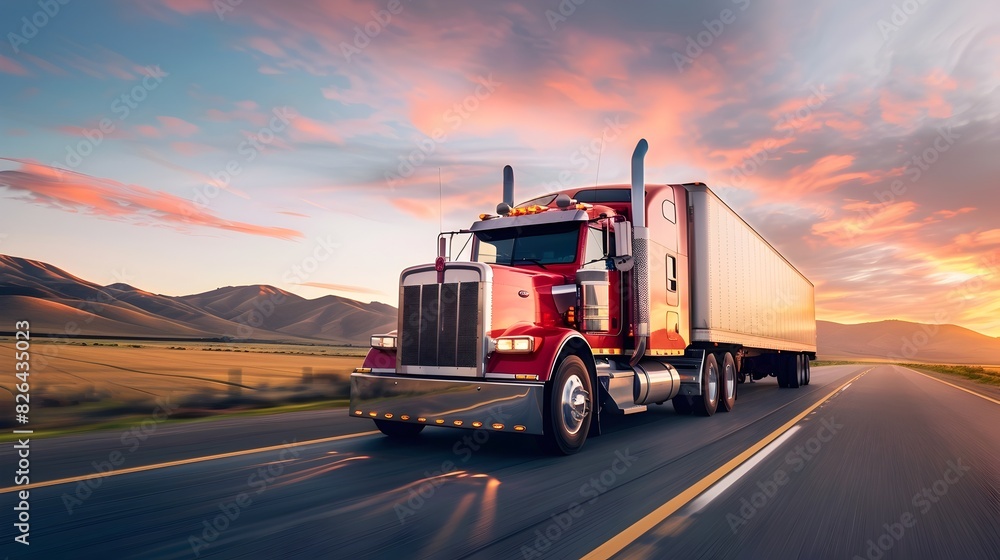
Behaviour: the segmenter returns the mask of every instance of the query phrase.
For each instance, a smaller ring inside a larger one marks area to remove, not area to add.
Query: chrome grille
[[[449,283],[403,286],[401,294],[400,363],[404,366],[457,367],[473,368],[477,366],[478,349],[481,344],[480,334],[480,282],[453,282]]]

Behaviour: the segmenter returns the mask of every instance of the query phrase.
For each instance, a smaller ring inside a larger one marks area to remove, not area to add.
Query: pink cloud
[[[138,225],[158,225],[187,233],[196,227],[216,229],[286,240],[302,239],[303,233],[292,229],[259,225],[224,219],[189,200],[167,193],[136,185],[127,185],[112,180],[54,168],[34,161],[9,158],[1,158],[21,165],[18,170],[0,171],[0,185],[16,192],[24,193],[33,204],[70,212],[80,212],[106,219]]]
[[[291,139],[297,142],[322,142],[340,145],[344,142],[342,136],[335,130],[335,126],[331,123],[323,122],[300,115],[290,122],[290,135]]]
[[[29,73],[22,65],[10,58],[0,55],[0,72],[17,75],[28,75]]]
[[[170,135],[186,137],[195,134],[198,130],[197,126],[180,118],[169,116],[158,116],[157,119],[161,124],[165,132]]]

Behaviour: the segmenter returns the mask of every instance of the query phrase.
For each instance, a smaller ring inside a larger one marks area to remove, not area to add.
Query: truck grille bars
[[[476,368],[478,350],[480,346],[481,317],[480,282],[453,282],[440,284],[409,285],[403,286],[401,295],[400,364],[406,366]]]

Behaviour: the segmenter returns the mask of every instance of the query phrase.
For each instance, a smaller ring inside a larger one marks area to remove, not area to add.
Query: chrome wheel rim
[[[708,394],[710,402],[715,402],[718,397],[718,387],[719,381],[717,368],[708,368]]]
[[[572,435],[577,434],[582,427],[588,411],[589,399],[589,394],[585,389],[581,379],[578,375],[574,374],[567,379],[562,388],[560,400],[560,407],[561,411],[560,418],[566,432]]]

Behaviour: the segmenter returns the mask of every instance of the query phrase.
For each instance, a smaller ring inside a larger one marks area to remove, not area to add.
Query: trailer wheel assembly
[[[720,382],[720,396],[718,404],[718,410],[722,412],[730,412],[734,408],[737,394],[736,379],[736,370],[735,361],[729,352],[724,353],[716,356],[717,361],[721,361]]]
[[[714,355],[709,353],[705,358],[702,372],[701,389],[701,395],[693,398],[693,407],[695,412],[701,416],[712,416],[716,411],[718,406],[720,394],[720,375],[718,363]]]

